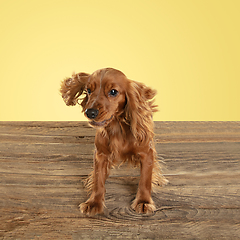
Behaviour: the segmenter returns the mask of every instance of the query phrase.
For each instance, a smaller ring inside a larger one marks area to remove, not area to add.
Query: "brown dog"
[[[156,157],[156,153],[153,138],[154,136],[152,114],[157,111],[152,99],[157,92],[141,83],[130,80],[120,71],[112,68],[104,68],[96,71],[92,74],[81,73],[73,74],[72,78],[65,79],[62,83],[60,91],[64,100],[67,105],[76,105],[78,102],[82,107],[85,115],[89,120],[89,124],[93,127],[97,129],[95,140],[94,169],[87,181],[87,186],[91,192],[90,198],[84,203],[80,204],[80,208],[81,212],[91,215],[103,212],[104,206],[105,186],[105,182],[109,174],[110,168],[119,161],[124,162],[129,161],[134,165],[140,165],[141,171],[140,180],[136,197],[131,206],[137,213],[147,213],[155,211],[155,206],[151,197],[151,193],[153,185],[162,185],[168,182],[162,175],[160,167]],[[78,98],[83,94],[85,96],[81,99]]]

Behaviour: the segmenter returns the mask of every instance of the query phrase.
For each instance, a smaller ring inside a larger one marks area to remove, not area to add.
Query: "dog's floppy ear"
[[[79,73],[77,74],[73,74],[71,78],[67,78],[62,81],[61,85],[60,92],[62,95],[62,97],[67,106],[73,106],[77,104],[78,102],[84,109],[84,107],[87,101],[87,97],[86,93],[85,96],[80,103],[79,102],[79,98],[83,93],[85,89],[85,86],[88,80],[89,74],[85,73]]]
[[[132,133],[137,140],[141,142],[144,142],[153,137],[153,131],[152,114],[157,111],[157,105],[154,105],[154,100],[152,100],[156,94],[156,90],[154,90],[141,83],[134,81],[130,81],[128,89],[126,93],[127,102],[125,108],[125,118],[126,122],[130,125]]]

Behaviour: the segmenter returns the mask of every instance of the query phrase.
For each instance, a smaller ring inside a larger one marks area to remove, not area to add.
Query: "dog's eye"
[[[87,91],[88,94],[91,94],[91,89],[88,88]]]
[[[109,95],[114,97],[117,96],[118,92],[117,90],[113,89],[109,92]]]

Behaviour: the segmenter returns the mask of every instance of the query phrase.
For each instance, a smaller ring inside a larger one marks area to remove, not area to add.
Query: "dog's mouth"
[[[113,117],[113,114],[109,119],[99,122],[97,122],[93,120],[89,122],[90,125],[94,127],[101,128],[99,127],[103,127],[107,125],[112,121]]]

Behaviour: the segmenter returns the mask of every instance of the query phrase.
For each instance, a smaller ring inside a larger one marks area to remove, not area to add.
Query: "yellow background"
[[[143,82],[159,91],[156,99],[160,111],[154,115],[154,120],[240,120],[240,0],[224,0],[100,0],[0,0],[0,28],[1,32],[0,45],[0,120],[57,120],[86,120],[78,107],[69,107],[65,106],[58,92],[60,81],[74,71],[91,73],[99,68],[108,67],[113,67],[122,71],[131,79]]]

